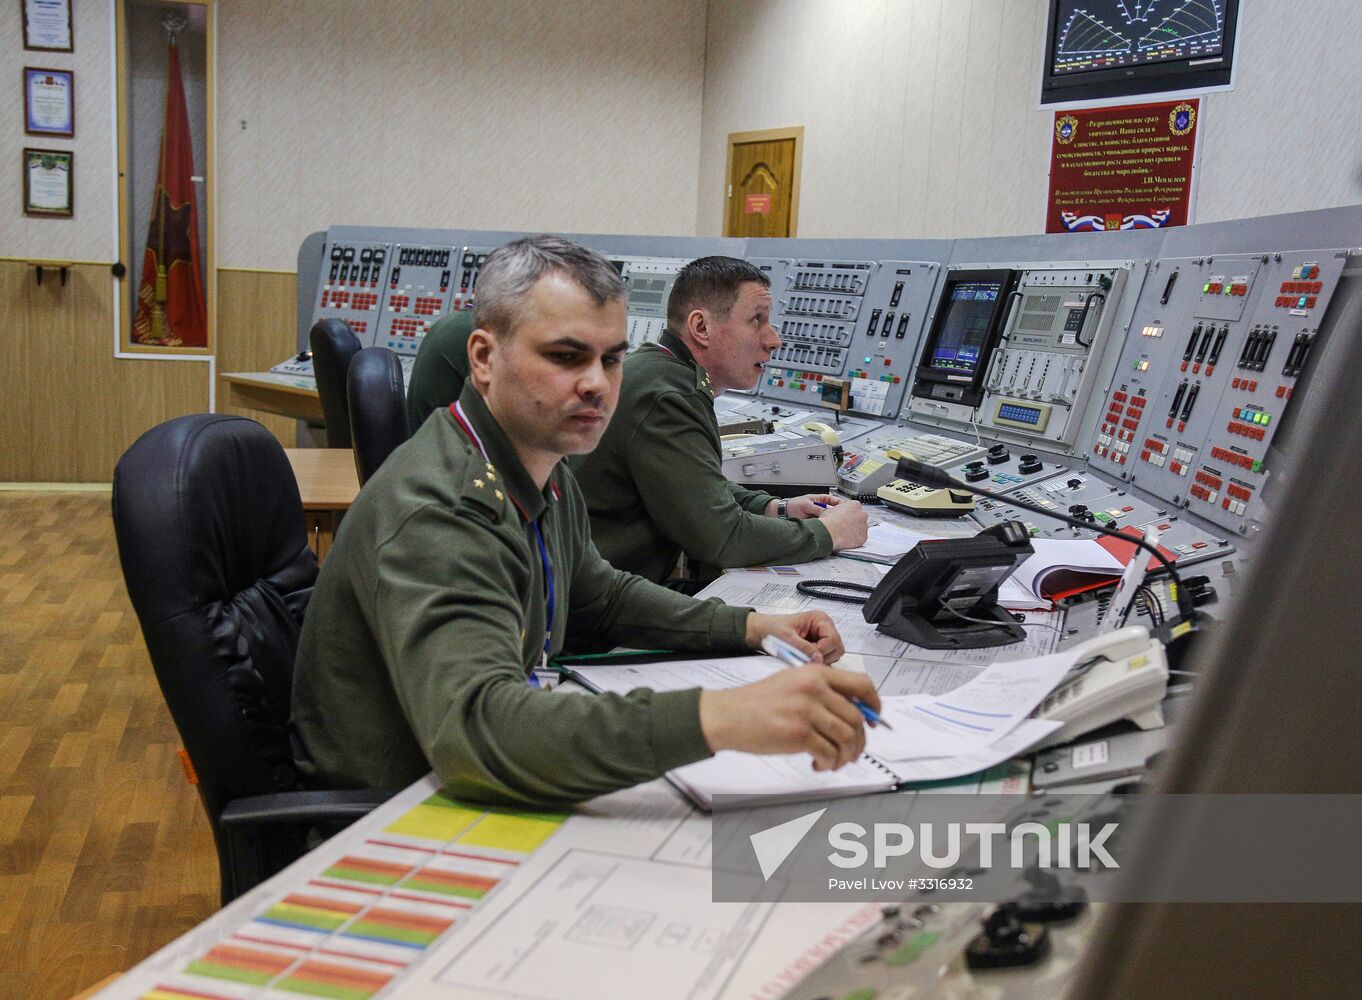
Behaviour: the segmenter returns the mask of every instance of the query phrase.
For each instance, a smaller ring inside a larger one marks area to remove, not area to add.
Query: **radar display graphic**
[[[1145,64],[1214,57],[1223,53],[1225,21],[1224,0],[1060,0],[1052,70],[1055,75]]]

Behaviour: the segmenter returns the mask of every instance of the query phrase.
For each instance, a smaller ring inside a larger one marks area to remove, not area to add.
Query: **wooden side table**
[[[299,449],[284,449],[297,480],[308,525],[309,542],[319,562],[324,560],[343,515],[359,492],[359,484],[352,451],[348,449]]]
[[[321,404],[314,383],[309,379],[270,372],[254,373],[225,373],[221,377],[229,386],[231,402],[236,405],[319,424],[324,422]]]

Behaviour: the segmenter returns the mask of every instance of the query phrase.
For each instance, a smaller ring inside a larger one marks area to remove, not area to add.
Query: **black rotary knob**
[[[1016,903],[1004,903],[998,907],[984,920],[982,933],[971,941],[965,951],[967,965],[977,969],[1014,967],[1029,965],[1048,955],[1050,943],[1047,929],[1040,923],[1023,921]]]
[[[1007,461],[1010,457],[1010,451],[1006,445],[1002,444],[996,444],[989,448],[987,455],[987,460],[989,464],[998,464]]]
[[[977,482],[988,478],[990,474],[987,469],[984,462],[976,460],[966,464],[964,468],[964,477],[967,482]]]
[[[1028,474],[1041,471],[1043,466],[1037,455],[1031,454],[1026,454],[1021,457],[1019,465],[1019,471],[1023,474]]]

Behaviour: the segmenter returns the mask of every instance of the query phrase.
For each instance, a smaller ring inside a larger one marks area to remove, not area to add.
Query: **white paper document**
[[[1025,719],[1020,725],[994,742],[966,753],[949,757],[936,757],[894,762],[890,765],[901,781],[907,784],[943,780],[978,773],[1021,754],[1062,726],[1061,722],[1050,720]]]
[[[726,658],[672,660],[638,664],[614,665],[608,659],[596,664],[575,666],[569,675],[595,691],[624,694],[642,687],[656,691],[679,691],[698,687],[713,690],[721,690],[741,686],[761,680],[785,668],[780,661],[766,655],[755,655]]]
[[[941,537],[936,535],[909,529],[886,522],[882,522],[869,528],[867,542],[858,548],[843,550],[840,554],[847,557],[893,564],[921,541]]]
[[[1063,653],[995,664],[947,693],[882,698],[882,715],[894,728],[868,727],[866,756],[834,772],[814,772],[809,754],[759,755],[729,751],[671,771],[667,777],[703,808],[714,808],[716,796],[731,796],[724,804],[735,805],[746,799],[822,799],[891,790],[898,782],[962,776],[994,766],[1054,730],[1051,724],[1034,725],[1026,717],[1058,683],[1074,660],[1071,654]],[[624,693],[644,685],[658,690],[680,690],[697,686],[713,689],[730,688],[760,680],[785,667],[772,657],[753,656],[723,659],[685,660],[633,665],[592,665],[575,668],[577,679],[596,690]]]
[[[959,688],[942,695],[910,695],[882,699],[881,716],[892,725],[893,731],[878,726],[868,732],[867,751],[882,760],[899,761],[927,757],[957,756],[985,747],[1018,726],[1059,683],[1075,659],[1067,652],[1023,660],[995,663]]]
[[[636,995],[642,986],[649,997],[705,998],[718,996],[759,932],[772,904],[713,905],[711,876],[707,869],[577,850],[568,851],[521,896],[516,905],[485,924],[434,980],[444,987],[550,1000],[595,1000],[599,997]]]

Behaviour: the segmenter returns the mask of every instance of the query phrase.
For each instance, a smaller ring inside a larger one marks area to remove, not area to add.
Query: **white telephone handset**
[[[1036,717],[1063,722],[1063,726],[1036,746],[1040,748],[1068,742],[1086,733],[1120,719],[1128,719],[1141,729],[1155,729],[1164,725],[1161,703],[1166,693],[1169,673],[1163,644],[1151,637],[1146,627],[1135,625],[1095,637],[1068,650],[1075,658],[1075,665],[1090,664],[1087,668],[1066,678],[1042,703],[1034,713]]]
[[[837,431],[827,423],[815,421],[804,423],[803,429],[809,432],[818,434],[824,443],[834,448],[840,447],[840,437]]]

